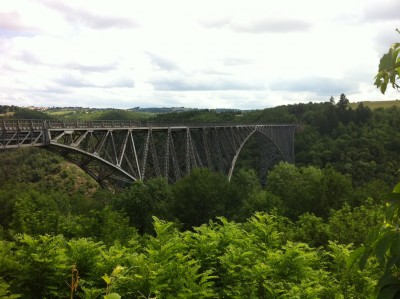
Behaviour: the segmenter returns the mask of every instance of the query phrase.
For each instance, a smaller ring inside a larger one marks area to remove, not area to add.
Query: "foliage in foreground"
[[[364,271],[350,266],[349,257],[353,250],[351,245],[340,245],[332,241],[325,249],[311,247],[307,244],[286,240],[279,230],[279,217],[262,213],[258,213],[242,224],[233,222],[221,218],[198,227],[191,231],[180,232],[173,223],[154,218],[155,236],[142,236],[133,233],[127,246],[122,246],[116,241],[114,245],[108,246],[101,242],[96,242],[89,238],[70,239],[60,236],[45,235],[34,237],[25,234],[15,236],[14,241],[0,241],[0,272],[2,283],[10,294],[20,295],[24,298],[66,298],[70,293],[71,269],[76,269],[80,275],[73,291],[75,298],[99,298],[104,295],[118,294],[125,298],[367,298],[373,291],[379,271],[375,261],[370,259]]]
[[[400,219],[400,183],[397,184],[392,193],[387,196],[388,203],[385,215],[385,220],[381,225],[376,227],[370,231],[366,244],[353,254],[358,258],[361,268],[365,267],[367,260],[370,256],[376,257],[379,263],[384,269],[384,273],[380,278],[377,285],[377,298],[381,299],[388,298],[398,298],[400,295],[400,233],[399,229]]]
[[[385,220],[382,225],[377,227],[371,231],[367,240],[367,244],[359,249],[354,255],[356,256],[360,255],[359,260],[362,269],[365,265],[368,257],[372,255],[378,259],[380,265],[384,267],[384,273],[380,278],[377,287],[377,297],[382,299],[387,298],[398,298],[400,295],[400,233],[399,229],[400,219],[400,183],[395,186],[392,193],[387,196],[387,207],[385,215]],[[387,54],[383,55],[380,61],[378,74],[376,76],[375,84],[381,91],[384,94],[389,83],[398,91],[400,86],[397,83],[400,78],[400,43],[393,43]],[[400,33],[398,29],[395,30]]]
[[[71,169],[59,166],[58,160],[34,150],[26,150],[27,155],[19,151],[4,153],[2,158],[14,160],[15,168],[1,174],[0,187],[0,281],[0,291],[7,296],[19,295],[23,298],[66,298],[72,287],[77,298],[110,298],[117,293],[126,298],[241,298],[245,297],[272,298],[350,298],[360,294],[365,297],[372,293],[380,272],[378,264],[370,259],[365,270],[361,271],[351,265],[351,253],[363,243],[369,229],[381,221],[383,216],[382,205],[378,196],[386,186],[380,181],[374,181],[359,187],[353,185],[350,177],[341,174],[330,168],[320,169],[310,166],[298,167],[284,163],[279,164],[269,173],[267,186],[262,189],[254,172],[246,170],[239,171],[230,182],[223,176],[204,169],[196,169],[192,174],[173,185],[160,178],[135,184],[122,193],[114,194],[100,190],[85,190],[85,186],[91,188],[83,176],[76,180],[79,184],[71,184],[79,173],[70,173]],[[73,285],[70,275],[75,266],[80,279]],[[29,167],[19,161],[18,157],[30,159]],[[152,214],[171,222],[155,220],[153,225]],[[48,173],[40,181],[35,180],[44,173]],[[257,211],[264,211],[249,219]]]

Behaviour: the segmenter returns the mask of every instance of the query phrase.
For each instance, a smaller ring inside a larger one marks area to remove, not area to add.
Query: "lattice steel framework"
[[[170,181],[175,181],[186,175],[195,167],[206,167],[213,171],[222,172],[230,178],[241,150],[251,136],[258,135],[262,145],[261,174],[261,181],[268,167],[278,159],[294,163],[294,132],[297,125],[227,124],[163,124],[116,121],[72,122],[39,121],[31,120],[9,120],[1,122],[0,141],[0,148],[4,149],[28,146],[41,146],[61,155],[79,166],[89,174],[104,187],[113,188],[121,188],[137,180],[145,180],[152,177],[163,176]]]

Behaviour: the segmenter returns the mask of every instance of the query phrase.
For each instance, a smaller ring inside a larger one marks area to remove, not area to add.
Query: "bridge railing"
[[[155,128],[166,127],[184,127],[191,126],[189,127],[200,126],[230,126],[241,125],[234,123],[206,123],[184,122],[167,122],[145,121],[136,121],[114,120],[107,120],[85,121],[52,121],[47,121],[44,125],[45,128],[54,129],[62,129],[66,128],[70,129],[85,128],[129,128],[142,127],[146,128],[151,127]]]
[[[88,128],[120,128],[135,127],[140,126],[140,122],[136,121],[119,121],[109,120],[87,121],[57,121],[51,120],[44,123],[44,128],[53,129],[62,129],[67,128],[65,129]]]
[[[45,128],[45,125],[46,121],[40,120],[25,120],[13,119],[9,119],[7,120],[2,120],[0,126],[1,124],[1,129],[6,130],[14,131],[17,130],[39,130]]]
[[[110,120],[88,121],[68,121],[46,120],[37,120],[31,119],[27,120],[21,119],[9,119],[5,120],[0,120],[0,129],[13,131],[18,130],[29,130],[52,129],[65,129],[88,128],[123,128],[132,127],[147,126],[145,123],[137,121],[128,121]]]

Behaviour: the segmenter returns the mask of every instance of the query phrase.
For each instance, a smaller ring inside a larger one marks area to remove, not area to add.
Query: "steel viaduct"
[[[250,137],[255,136],[261,145],[260,168],[260,178],[265,177],[267,169],[278,161],[282,160],[294,163],[294,135],[297,125],[289,124],[252,124],[218,123],[197,124],[193,123],[166,123],[123,121],[80,121],[76,122],[66,121],[40,120],[0,120],[0,149],[8,149],[33,146],[42,147],[59,154],[80,167],[91,176],[102,186],[108,188],[122,188],[138,180],[144,180],[158,176],[162,176],[173,182],[188,174],[193,168],[202,167],[225,174],[230,179],[240,152]]]

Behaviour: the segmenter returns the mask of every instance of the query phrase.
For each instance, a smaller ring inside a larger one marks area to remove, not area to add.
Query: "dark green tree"
[[[343,92],[340,96],[340,98],[337,104],[338,109],[343,111],[347,110],[347,109],[349,105],[349,100]]]
[[[361,102],[357,107],[355,111],[356,115],[356,122],[359,124],[368,122],[372,116],[372,112],[370,108],[366,106]]]
[[[217,216],[225,215],[228,206],[230,202],[232,194],[229,182],[223,174],[211,172],[210,170],[198,168],[193,170],[190,174],[179,181],[172,187],[173,196],[170,207],[170,212],[175,218],[180,220],[183,224],[183,229],[189,229],[194,226],[198,226]]]
[[[146,182],[138,181],[131,185],[129,189],[115,196],[115,201],[113,204],[117,209],[124,212],[129,218],[130,225],[136,227],[140,233],[153,233],[153,216],[163,217],[164,218],[168,217],[167,207],[167,203],[171,195],[170,192],[170,187],[165,179],[161,178],[155,178]]]
[[[11,224],[11,228],[14,232],[32,234],[58,234],[58,225],[60,212],[54,199],[51,195],[40,193],[34,190],[30,190],[16,196],[13,214]]]

